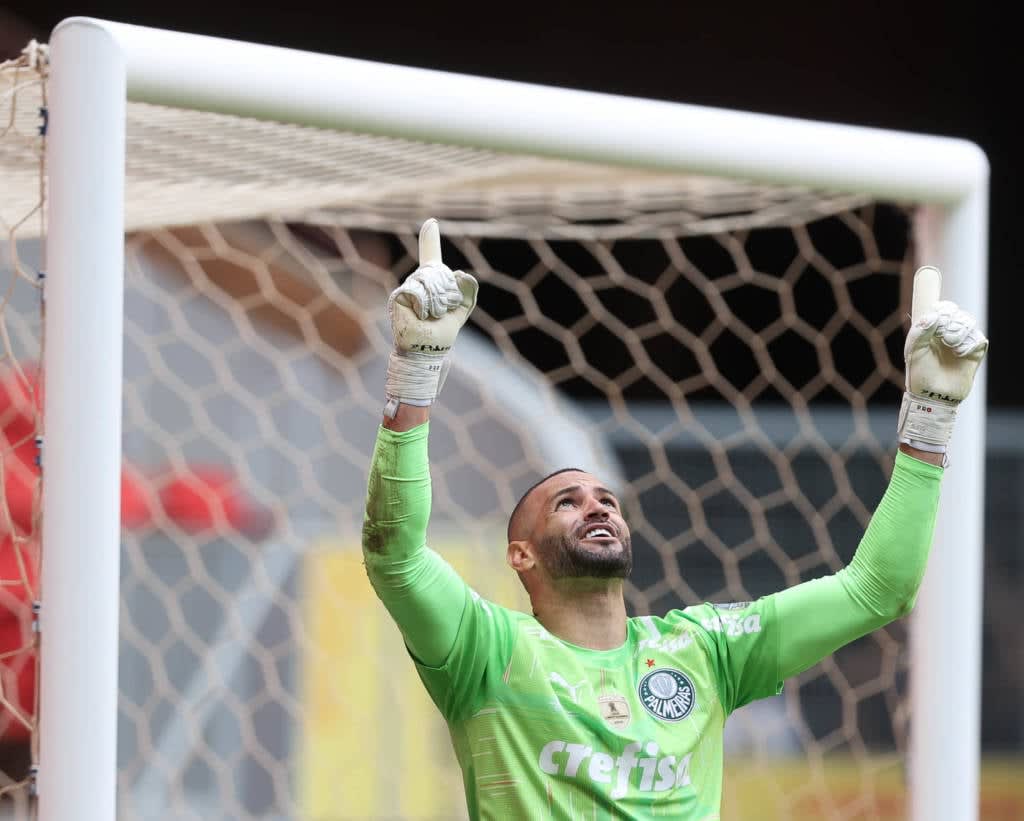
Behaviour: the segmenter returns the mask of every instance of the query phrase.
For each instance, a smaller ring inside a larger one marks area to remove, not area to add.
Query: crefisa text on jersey
[[[634,742],[626,745],[621,755],[615,757],[605,752],[595,751],[587,745],[559,740],[553,740],[544,745],[540,752],[538,762],[540,769],[550,775],[562,775],[569,778],[582,777],[595,784],[614,784],[609,794],[612,799],[626,796],[634,770],[639,771],[638,791],[643,792],[663,792],[674,788],[691,784],[688,768],[692,753],[678,759],[673,755],[659,756],[660,748],[656,741]],[[642,750],[646,757],[638,756]]]

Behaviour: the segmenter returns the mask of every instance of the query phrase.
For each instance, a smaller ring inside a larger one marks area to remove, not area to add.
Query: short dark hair
[[[517,515],[522,507],[525,501],[533,491],[549,479],[557,475],[568,472],[587,472],[579,468],[571,467],[556,470],[543,477],[532,485],[524,492],[515,506],[508,520],[507,533],[507,540],[511,543],[512,527]]]

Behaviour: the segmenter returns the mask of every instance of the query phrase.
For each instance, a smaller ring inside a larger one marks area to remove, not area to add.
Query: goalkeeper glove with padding
[[[400,403],[418,406],[427,406],[433,403],[442,388],[449,365],[448,356],[457,334],[476,304],[478,284],[474,277],[459,270],[453,271],[442,262],[440,234],[437,220],[432,218],[423,223],[419,236],[419,266],[388,298],[388,312],[393,338],[393,349],[389,356],[385,387],[386,400],[385,414],[393,419]]]
[[[898,441],[927,452],[946,453],[959,404],[970,392],[976,372],[988,349],[989,341],[978,328],[976,319],[953,302],[941,300],[941,274],[937,268],[925,265],[916,272],[913,285],[912,324],[905,343],[906,385],[898,423]]]

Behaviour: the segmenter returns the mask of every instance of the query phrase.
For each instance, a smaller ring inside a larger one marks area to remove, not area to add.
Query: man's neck
[[[535,616],[548,632],[569,643],[590,649],[603,650],[619,648],[625,642],[627,620],[621,580],[593,579],[563,579],[554,586],[534,593],[532,603]]]

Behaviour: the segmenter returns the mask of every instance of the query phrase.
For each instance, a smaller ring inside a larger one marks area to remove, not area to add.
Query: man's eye
[[[568,498],[563,498],[557,503],[556,508],[561,508],[566,505],[573,505],[573,501]]]
[[[616,503],[614,499],[607,497],[602,500],[603,505],[604,504],[612,507],[616,507]]]

